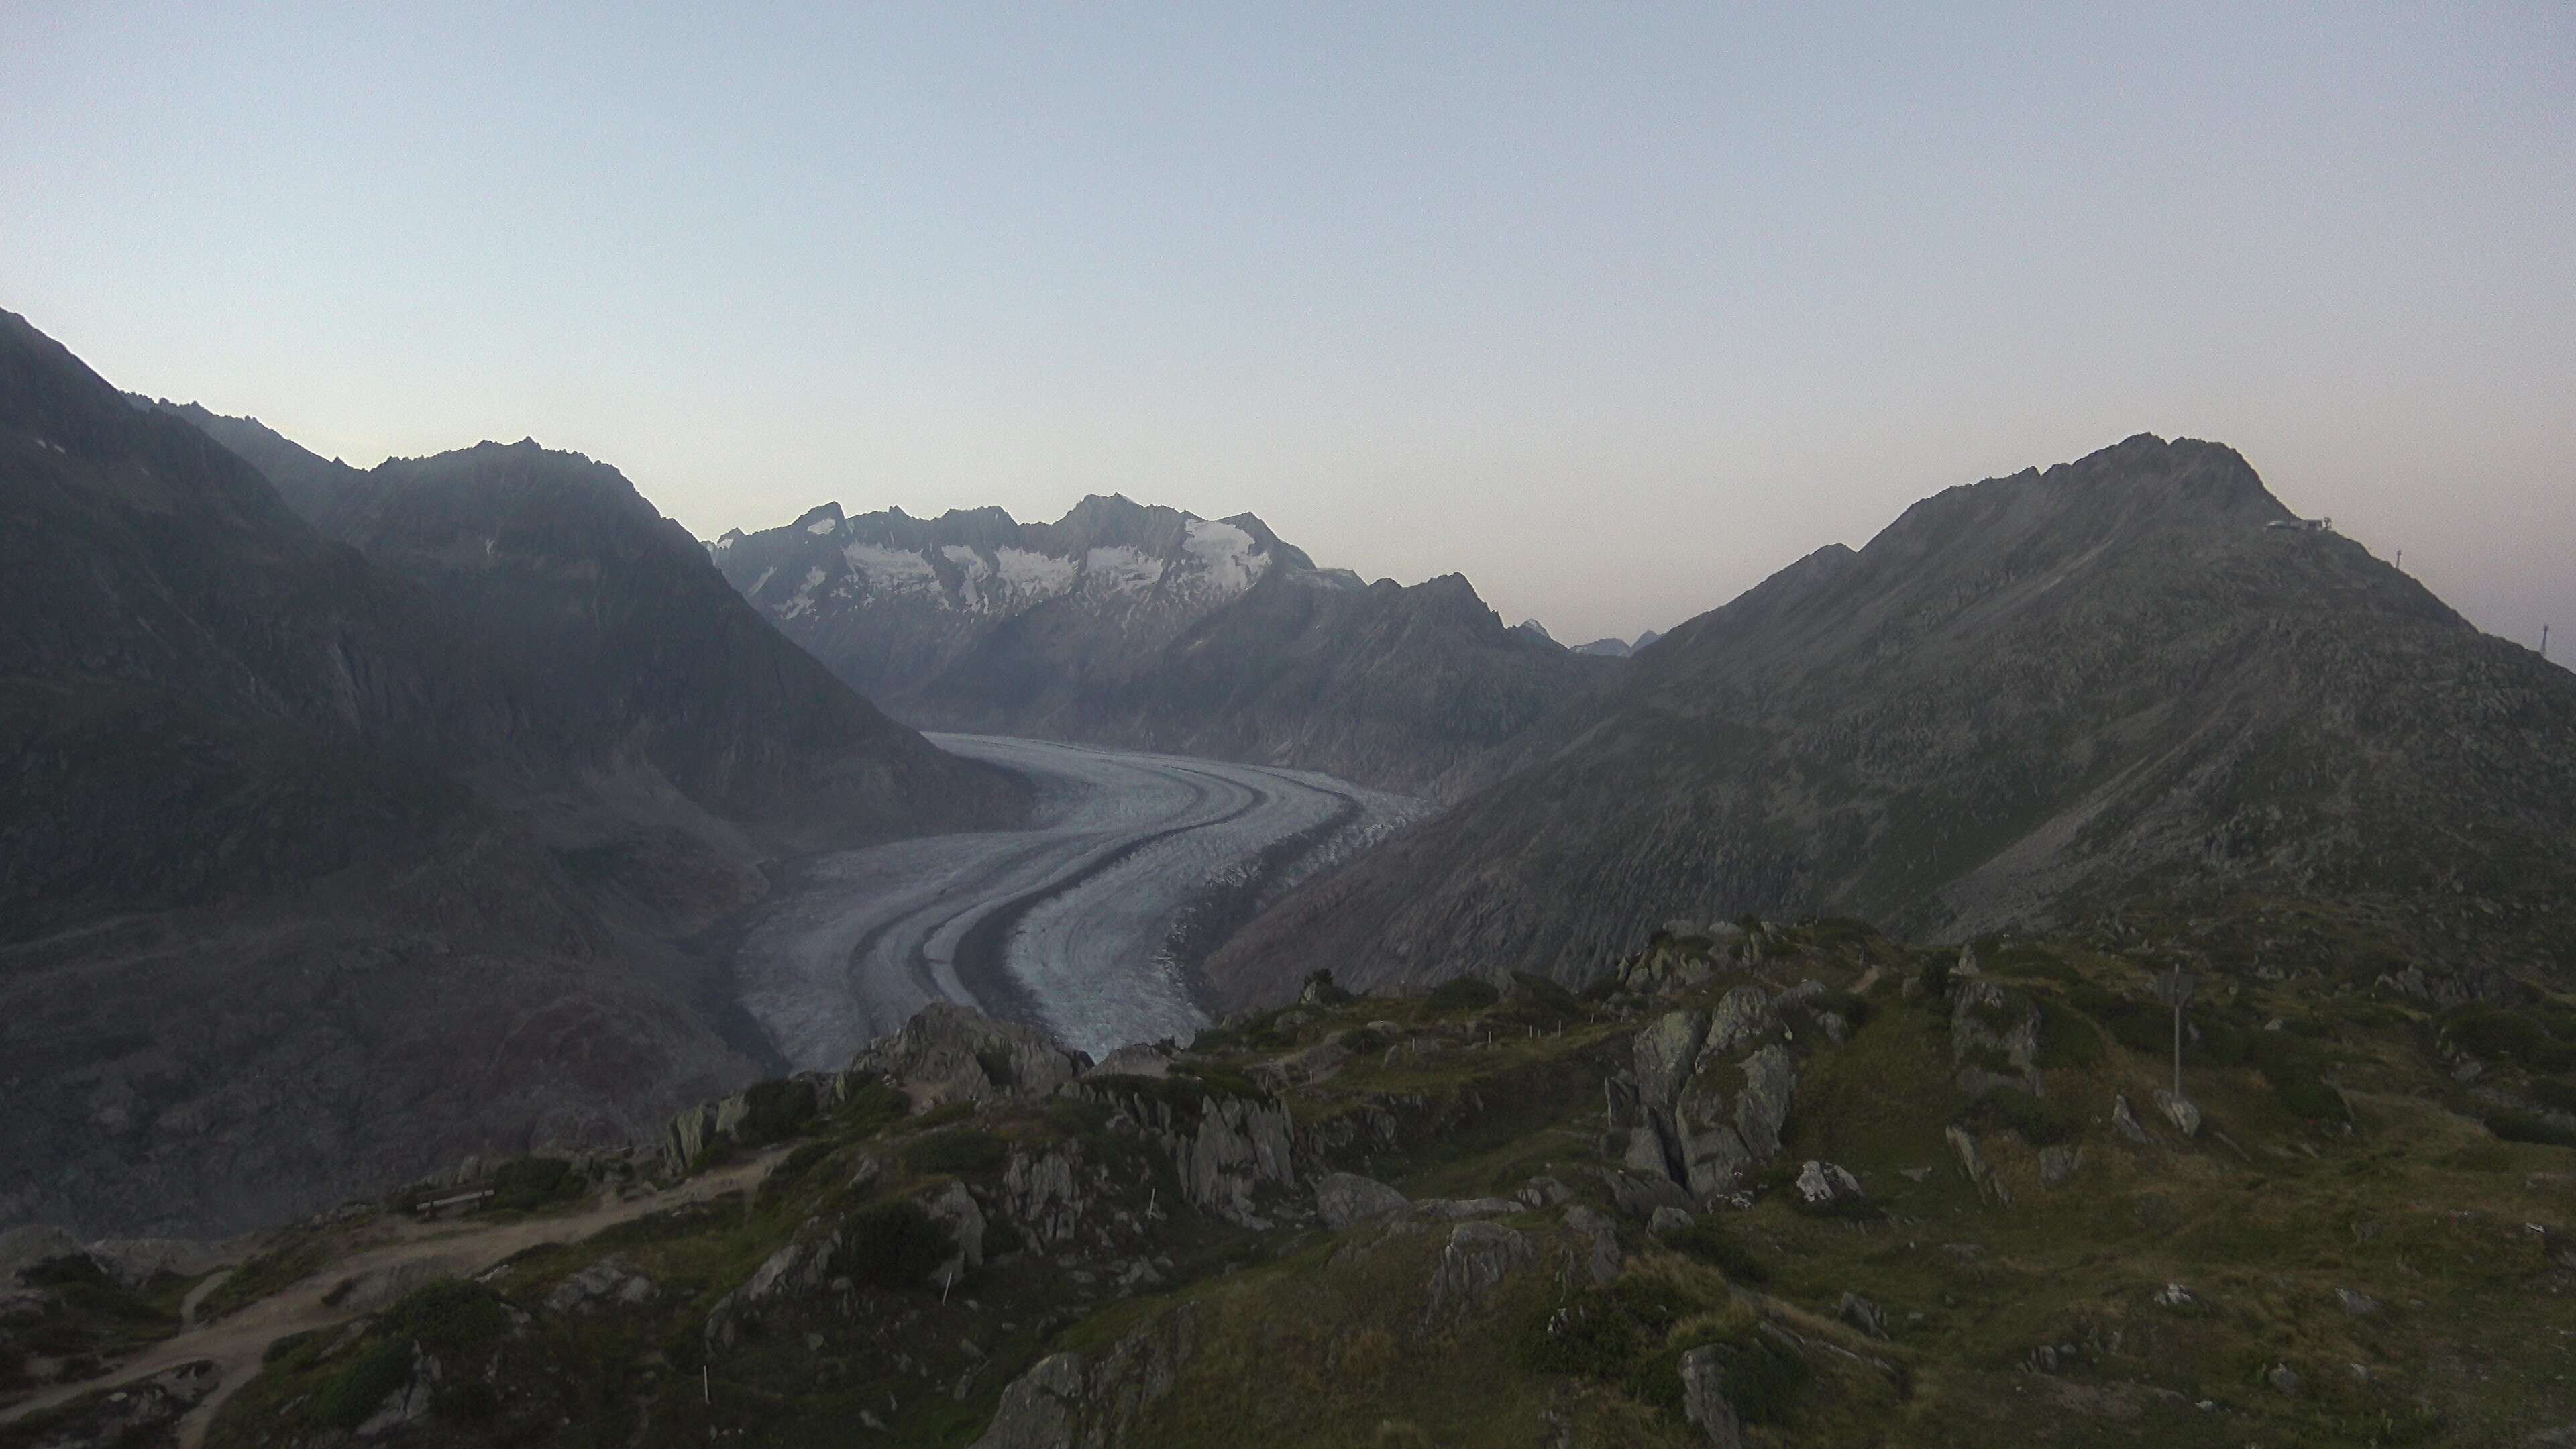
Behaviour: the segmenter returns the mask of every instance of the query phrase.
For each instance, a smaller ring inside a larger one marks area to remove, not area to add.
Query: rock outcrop
[[[939,1000],[926,1005],[900,1029],[867,1045],[853,1059],[848,1074],[881,1077],[905,1093],[917,1113],[945,1103],[1005,1096],[1026,1100],[1040,1099],[1080,1077],[1092,1064],[1086,1055],[1063,1048],[1032,1027],[996,1021],[969,1007]]]
[[[1114,1449],[1141,1442],[1136,1433],[1146,1414],[1175,1388],[1180,1372],[1192,1359],[1198,1335],[1197,1308],[1186,1303],[1098,1354],[1065,1351],[1045,1358],[1005,1388],[991,1425],[974,1442],[974,1449]]]

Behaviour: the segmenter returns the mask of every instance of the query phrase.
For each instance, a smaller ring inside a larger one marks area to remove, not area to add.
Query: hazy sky
[[[2576,630],[2576,6],[1860,6],[814,6],[56,5],[0,5],[0,297],[125,387],[249,414],[352,463],[525,435],[608,459],[696,533],[775,525],[819,501],[924,512],[995,503],[1034,519],[1106,490],[1218,516],[1251,509],[1324,562],[1405,580],[1463,570],[1509,620],[1534,614],[1567,641],[1672,626],[1827,541],[1861,542],[1919,495],[2155,431],[2234,443],[2286,501],[2391,554],[2490,629],[2529,641],[2545,619]]]

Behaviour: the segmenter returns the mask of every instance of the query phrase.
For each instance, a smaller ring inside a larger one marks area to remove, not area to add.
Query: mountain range
[[[772,1059],[734,1007],[704,933],[768,889],[762,866],[781,852],[920,831],[1008,824],[1025,808],[1017,782],[948,757],[888,720],[751,614],[688,539],[606,466],[521,444],[351,470],[311,458],[290,493],[188,419],[134,404],[14,313],[0,317],[0,758],[0,1045],[13,1109],[0,1118],[0,1220],[41,1218],[98,1228],[219,1230],[266,1223],[466,1151],[626,1137],[671,1105],[753,1076]]]
[[[2576,932],[2576,675],[2483,633],[2362,545],[2296,519],[2228,447],[2142,435],[2073,463],[1952,489],[1916,505],[1859,551],[1829,546],[1684,625],[1446,785],[1454,807],[1266,913],[1207,966],[1220,1003],[1272,998],[1320,960],[1358,984],[1530,971],[1580,985],[1671,917],[1853,915],[1934,940],[2102,923],[2110,930],[2186,932],[2226,963],[2251,971],[2288,956],[2296,939],[2345,933],[2358,942],[2339,967],[2367,978],[2417,965],[2463,995],[2563,969]]]
[[[849,517],[828,503],[777,529],[722,535],[709,548],[726,578],[785,633],[898,718],[919,727],[1052,738],[1316,770],[1384,788],[1418,792],[1529,726],[1557,698],[1611,666],[1568,651],[1527,626],[1507,628],[1458,574],[1407,587],[1317,565],[1249,513],[1218,521],[1122,498],[1093,496],[1055,523],[1018,523],[1000,509],[957,510],[926,521],[892,510]]]

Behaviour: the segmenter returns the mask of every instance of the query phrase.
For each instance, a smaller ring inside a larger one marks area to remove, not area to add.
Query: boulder
[[[1862,1201],[1864,1196],[1860,1183],[1854,1175],[1839,1165],[1819,1160],[1809,1160],[1804,1163],[1795,1185],[1802,1202],[1815,1209]]]
[[[2083,1152],[2081,1145],[2060,1144],[2042,1149],[2039,1155],[2039,1169],[2043,1185],[2052,1188],[2060,1186],[2071,1179],[2082,1166]]]
[[[1043,1098],[1079,1076],[1091,1063],[1086,1055],[1066,1050],[1032,1027],[995,1021],[973,1008],[934,1000],[896,1032],[871,1042],[854,1057],[845,1078],[881,1077],[906,1093],[916,1114],[948,1102],[1002,1096],[1025,1100]]]
[[[621,1256],[610,1255],[563,1279],[544,1299],[545,1308],[557,1313],[585,1313],[616,1303],[635,1305],[648,1302],[658,1294],[657,1285]]]
[[[1759,986],[1743,985],[1730,990],[1719,1002],[1707,1030],[1705,1051],[1730,1057],[1773,1025],[1775,1014],[1767,994]]]
[[[2346,1287],[2338,1286],[2334,1291],[2339,1305],[2346,1314],[2358,1317],[2374,1314],[2382,1307],[2382,1303],[2368,1295]]]
[[[2177,1097],[2167,1090],[2159,1089],[2156,1094],[2157,1105],[2171,1123],[2187,1138],[2195,1137],[2202,1123],[2200,1108],[2186,1098]]]
[[[1875,1338],[1883,1340],[1889,1338],[1884,1309],[1871,1300],[1846,1291],[1841,1297],[1837,1310],[1837,1317],[1843,1322]]]
[[[1318,1180],[1316,1191],[1318,1212],[1329,1227],[1339,1231],[1361,1222],[1401,1211],[1407,1206],[1407,1200],[1401,1192],[1380,1182],[1355,1174],[1337,1171]]]
[[[1685,1352],[1679,1363],[1685,1419],[1702,1430],[1713,1449],[1741,1449],[1744,1443],[1741,1419],[1725,1392],[1728,1364],[1720,1347],[1705,1346]]]
[[[1632,1048],[1639,1095],[1648,1107],[1670,1109],[1697,1061],[1709,1025],[1706,1013],[1694,1010],[1681,1010],[1666,1013],[1636,1035]]]
[[[987,1223],[981,1208],[962,1184],[952,1180],[941,1192],[924,1201],[923,1205],[930,1217],[947,1231],[956,1249],[955,1255],[942,1265],[935,1276],[945,1286],[953,1286],[967,1269],[981,1267],[984,1261],[983,1244]]]
[[[1522,1202],[1532,1208],[1544,1208],[1558,1206],[1572,1201],[1574,1197],[1572,1189],[1552,1175],[1543,1175],[1530,1180],[1517,1195]]]
[[[2113,1127],[2124,1137],[2135,1143],[2144,1145],[2150,1140],[2145,1130],[2136,1117],[2125,1094],[2116,1094],[2112,1114]]]
[[[1667,1237],[1693,1226],[1696,1221],[1695,1215],[1686,1210],[1672,1207],[1657,1207],[1652,1211],[1647,1224],[1648,1232],[1655,1237]]]
[[[1118,1047],[1110,1052],[1105,1058],[1082,1074],[1085,1078],[1116,1075],[1161,1078],[1169,1076],[1170,1064],[1177,1053],[1166,1045],[1141,1043]]]
[[[1961,982],[1954,990],[1951,1023],[1953,1064],[1960,1071],[1963,1090],[1977,1093],[2008,1072],[2026,1080],[2035,1069],[2040,1033],[2040,1018],[2036,1003],[2014,996],[1993,981],[1980,979]]]
[[[1798,1079],[1794,1062],[1785,1048],[1777,1044],[1764,1047],[1742,1062],[1745,1086],[1737,1101],[1735,1126],[1746,1150],[1756,1162],[1768,1162],[1780,1150],[1780,1134],[1787,1120]]]
[[[1484,1220],[1459,1223],[1452,1231],[1431,1280],[1423,1327],[1427,1330],[1456,1323],[1482,1306],[1508,1274],[1534,1260],[1534,1251],[1524,1235],[1511,1228]]]

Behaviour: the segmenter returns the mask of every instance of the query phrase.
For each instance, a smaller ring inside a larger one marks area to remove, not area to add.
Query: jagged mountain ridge
[[[1249,513],[1222,520],[1095,495],[1054,523],[1019,524],[1001,509],[958,510],[927,521],[893,510],[851,517],[826,504],[781,529],[725,535],[709,547],[727,578],[786,633],[900,718],[920,726],[1057,738],[1316,769],[1390,788],[1418,789],[1525,727],[1565,688],[1601,667],[1525,630],[1507,629],[1455,574],[1409,588],[1318,566]]]
[[[735,1028],[689,938],[766,888],[757,864],[797,831],[742,807],[776,796],[878,804],[872,829],[996,823],[1018,808],[1017,790],[888,723],[750,614],[689,541],[637,500],[614,503],[615,526],[560,534],[591,556],[500,550],[514,568],[575,578],[551,602],[582,617],[542,636],[477,616],[473,593],[406,576],[314,531],[250,464],[181,418],[139,409],[21,317],[4,316],[0,332],[0,739],[16,767],[0,785],[0,1037],[16,1103],[0,1134],[0,1219],[201,1230],[265,1222],[483,1144],[624,1137],[663,1110],[767,1066],[760,1043]],[[714,702],[628,693],[597,709],[587,686],[626,670]],[[697,649],[698,672],[620,641]]]
[[[2576,881],[2576,677],[2477,629],[2354,542],[2294,526],[2245,461],[2219,444],[2138,437],[2074,463],[1955,489],[1916,505],[1859,552],[1830,546],[1689,623],[1450,786],[1466,799],[1438,819],[1285,900],[1208,964],[1223,1000],[1269,997],[1321,960],[1371,983],[1533,969],[1576,982],[1640,940],[1638,921],[1750,911],[1851,913],[1936,937],[2049,926],[2142,905],[2236,917],[2242,958],[2260,957],[2267,901],[2330,902],[2430,962],[2522,971],[2559,956],[2570,936],[2566,889]],[[2473,951],[2452,950],[2465,912],[2510,923]]]

